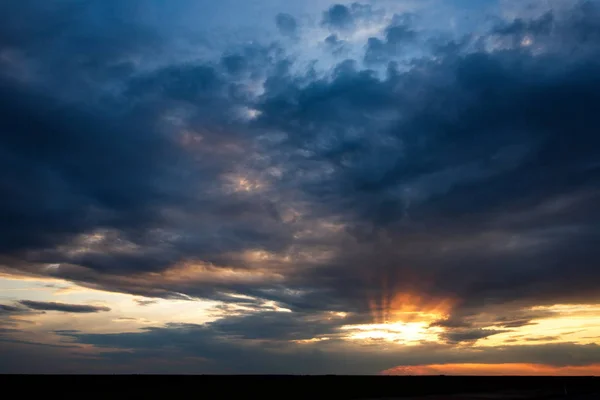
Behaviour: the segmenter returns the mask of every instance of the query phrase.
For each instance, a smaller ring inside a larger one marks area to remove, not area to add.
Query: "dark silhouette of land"
[[[475,400],[479,399],[516,400],[549,400],[558,399],[581,400],[600,400],[600,377],[466,377],[444,376],[267,376],[217,376],[118,375],[2,375],[0,381],[4,394],[12,393],[26,398],[37,394],[52,393],[62,399],[105,396],[110,399],[131,398],[159,398],[166,399],[182,397],[193,399],[329,399],[382,399]]]

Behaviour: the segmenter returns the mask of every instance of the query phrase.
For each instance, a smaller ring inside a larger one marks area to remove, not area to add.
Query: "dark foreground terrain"
[[[25,398],[42,395],[55,395],[59,398],[101,398],[114,399],[127,398],[131,399],[154,398],[168,399],[182,397],[193,399],[258,399],[380,399],[475,400],[479,399],[514,400],[560,399],[579,400],[600,400],[600,377],[498,377],[404,376],[400,377],[386,376],[179,376],[135,375],[129,376],[119,375],[111,376],[89,375],[70,376],[46,375],[41,376],[5,375],[0,377],[0,385],[5,393],[13,393]]]

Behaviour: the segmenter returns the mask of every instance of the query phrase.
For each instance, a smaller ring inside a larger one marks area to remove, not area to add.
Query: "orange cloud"
[[[513,363],[505,364],[439,364],[415,366],[400,366],[383,371],[382,374],[387,375],[459,375],[482,376],[548,376],[600,376],[600,364],[596,364],[584,366],[565,366],[561,367],[539,364]]]

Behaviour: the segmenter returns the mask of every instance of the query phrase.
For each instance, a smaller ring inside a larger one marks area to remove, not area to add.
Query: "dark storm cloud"
[[[460,298],[463,305],[481,307],[513,300],[544,304],[563,301],[593,301],[598,276],[592,260],[597,259],[598,222],[599,168],[596,106],[599,102],[598,45],[592,40],[579,42],[575,50],[563,42],[548,40],[546,52],[536,56],[525,48],[453,55],[434,62],[421,61],[410,71],[381,81],[366,71],[343,67],[332,78],[302,86],[291,83],[288,91],[264,98],[262,123],[288,131],[290,146],[299,147],[307,154],[299,158],[290,178],[312,165],[322,168],[322,179],[301,181],[305,192],[314,199],[315,211],[338,215],[356,242],[340,251],[329,267],[304,276],[305,282],[322,282],[350,302],[366,293],[364,274],[382,277],[398,292],[412,287]],[[583,14],[577,9],[552,30],[555,40],[586,25],[592,38],[598,20],[596,7]]]
[[[84,305],[53,302],[44,302],[24,300],[19,303],[29,308],[34,310],[51,311],[56,311],[70,313],[89,313],[106,312],[111,310],[109,307],[101,306]]]
[[[158,209],[174,202],[181,204],[186,196],[176,187],[183,182],[180,167],[186,156],[158,125],[159,117],[151,107],[136,107],[130,101],[111,96],[105,91],[133,72],[133,67],[120,68],[152,46],[157,51],[155,34],[147,31],[136,19],[139,10],[133,3],[124,7],[113,1],[101,3],[64,1],[51,5],[31,0],[20,3],[2,4],[2,15],[11,16],[2,26],[4,40],[0,45],[0,51],[9,54],[0,65],[0,151],[2,155],[0,185],[3,191],[11,194],[0,201],[0,216],[6,223],[0,231],[2,261],[16,266],[24,261],[56,263],[71,261],[67,255],[54,250],[55,246],[67,243],[76,235],[99,229],[117,229],[124,235],[138,235],[159,220]]]
[[[77,5],[67,0],[64,5],[76,15],[55,15],[54,10],[42,18],[44,8],[5,7],[12,15],[39,14],[41,31],[24,29],[11,25],[3,26],[10,34],[10,49],[26,52],[31,48],[52,47],[54,52],[32,52],[24,59],[25,67],[41,70],[52,62],[59,62],[66,57],[56,57],[56,48],[65,49],[59,53],[77,53],[80,61],[89,56],[99,57],[99,61],[60,66],[62,73],[70,74],[68,82],[77,82],[78,91],[54,90],[64,82],[60,75],[40,75],[34,80],[17,81],[7,78],[0,78],[0,112],[2,116],[0,150],[4,174],[0,173],[0,185],[7,194],[0,203],[0,214],[6,223],[0,234],[3,257],[11,266],[24,265],[22,261],[65,266],[59,273],[74,278],[72,268],[84,280],[96,280],[80,267],[100,272],[123,273],[165,269],[190,255],[208,262],[223,263],[231,259],[223,253],[243,250],[248,246],[268,248],[270,240],[277,249],[287,235],[279,228],[273,229],[265,225],[278,217],[270,199],[238,195],[219,187],[223,174],[235,172],[234,161],[242,164],[241,149],[246,146],[235,115],[247,96],[236,82],[225,82],[225,72],[214,65],[172,65],[154,70],[110,77],[119,80],[117,93],[105,92],[107,80],[95,83],[82,76],[95,68],[106,72],[122,55],[102,52],[99,48],[120,48],[130,43],[134,48],[122,48],[123,52],[134,58],[152,42],[132,34],[144,27],[136,16],[143,14],[135,5],[125,6],[109,1],[100,12],[90,3]],[[101,231],[104,238],[91,249],[86,241],[78,243],[89,250],[72,253],[63,248],[78,235]],[[247,71],[256,71],[261,57],[271,57],[268,49],[249,46],[240,53]],[[86,31],[88,18],[112,34],[94,33],[94,38],[80,52],[77,32]],[[184,216],[191,204],[198,210],[206,210],[204,215],[195,215],[195,223]],[[164,217],[165,209],[175,210],[186,227]],[[130,29],[124,40],[114,41],[113,35],[121,29]],[[206,149],[195,155],[195,144],[201,140]],[[232,144],[239,149],[222,149]],[[67,92],[68,99],[56,99]],[[114,250],[128,245],[130,250]],[[123,25],[123,20],[135,23]]]
[[[173,154],[174,146],[140,119],[124,120],[59,102],[33,90],[0,79],[0,129],[3,133],[0,140],[0,151],[3,155],[1,163],[0,184],[4,192],[12,194],[0,200],[0,214],[6,223],[0,233],[3,254],[15,254],[27,249],[61,243],[68,236],[102,224],[113,224],[128,229],[148,223],[152,220],[151,208],[170,198],[169,180],[178,178],[171,173],[168,158]]]
[[[0,15],[34,16],[39,25],[4,24],[2,48],[27,54],[19,63],[38,73],[28,79],[12,79],[14,68],[0,63],[0,187],[6,195],[0,198],[0,248],[2,264],[17,270],[68,279],[89,287],[153,296],[185,298],[189,296],[244,303],[225,293],[238,293],[276,302],[295,311],[286,316],[265,314],[267,328],[248,316],[217,323],[211,327],[238,337],[292,340],[335,331],[335,324],[311,322],[315,331],[297,326],[324,311],[349,311],[366,317],[369,300],[384,308],[395,292],[416,291],[427,297],[455,299],[457,318],[440,326],[457,329],[448,339],[455,342],[485,334],[484,327],[513,328],[541,318],[514,314],[532,305],[597,301],[600,276],[595,264],[599,254],[600,141],[598,135],[600,13],[588,2],[563,15],[509,23],[484,35],[478,48],[448,41],[445,54],[405,62],[402,69],[392,64],[384,78],[353,60],[345,60],[327,74],[299,68],[279,44],[247,44],[211,61],[175,61],[157,56],[156,64],[133,62],[162,43],[137,22],[138,9],[110,1],[114,11],[44,12],[46,8],[4,5]],[[324,14],[323,23],[334,31],[349,29],[377,15],[368,5],[334,6]],[[386,57],[416,37],[411,24],[394,22],[381,43]],[[483,310],[497,306],[501,320],[474,321]],[[279,27],[290,33],[291,19],[279,16]],[[182,332],[153,330],[144,334],[178,334]],[[331,35],[330,44],[337,46],[341,40]],[[82,54],[70,58],[56,54]]]
[[[6,71],[18,76],[33,74],[38,80],[37,85],[48,88],[60,96],[71,97],[88,96],[88,101],[102,94],[99,88],[110,89],[135,72],[137,63],[149,56],[155,57],[165,49],[164,38],[147,24],[143,15],[157,5],[155,1],[147,2],[143,6],[139,0],[125,4],[112,0],[101,2],[63,0],[50,4],[34,0],[26,0],[18,3],[0,5],[0,12],[4,17],[0,33],[0,50],[5,51],[15,62],[6,64]]]

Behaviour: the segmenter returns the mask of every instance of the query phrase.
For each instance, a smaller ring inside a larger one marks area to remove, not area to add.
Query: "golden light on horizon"
[[[447,375],[470,376],[580,376],[600,376],[600,364],[596,364],[576,366],[557,366],[529,363],[510,363],[490,364],[465,363],[461,364],[439,364],[408,366],[400,366],[389,369],[382,372],[383,375]]]
[[[480,346],[515,346],[535,343],[537,344],[567,342],[582,344],[600,344],[600,304],[558,304],[550,306],[541,306],[531,307],[528,311],[538,311],[553,312],[544,318],[539,318],[526,325],[511,329],[503,333],[491,337],[479,343]]]

